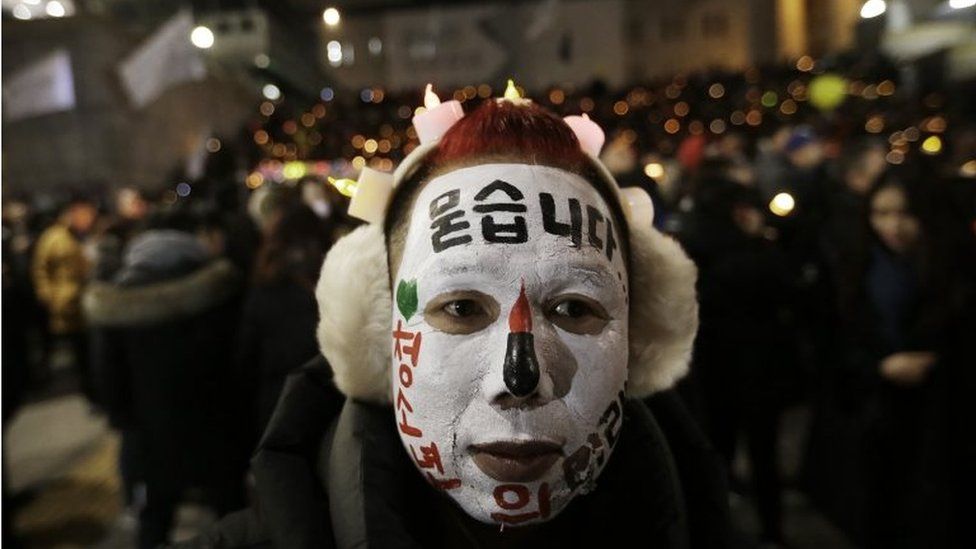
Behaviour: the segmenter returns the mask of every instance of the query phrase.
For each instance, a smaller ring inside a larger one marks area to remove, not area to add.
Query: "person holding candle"
[[[253,462],[259,503],[256,509],[229,516],[190,546],[205,547],[497,547],[615,546],[726,547],[730,527],[721,464],[670,389],[685,374],[697,324],[694,266],[677,244],[654,230],[648,198],[620,189],[595,157],[594,140],[585,145],[573,126],[531,101],[506,95],[503,100],[489,100],[465,116],[432,130],[389,180],[388,200],[360,204],[359,216],[372,221],[336,243],[324,263],[317,291],[321,318],[318,332],[322,355],[290,380]]]

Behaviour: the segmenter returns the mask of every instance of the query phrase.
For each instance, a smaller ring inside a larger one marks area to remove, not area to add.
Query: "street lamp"
[[[268,83],[262,89],[262,93],[265,98],[272,101],[275,101],[281,98],[281,92],[279,88],[274,84]]]
[[[328,7],[323,12],[323,19],[326,25],[333,27],[339,24],[341,19],[340,13],[337,9],[333,7]]]
[[[201,49],[208,49],[214,45],[214,34],[207,26],[197,26],[192,31],[190,35],[190,40],[193,45]]]
[[[46,4],[45,9],[46,13],[50,16],[54,18],[58,18],[66,16],[66,10],[64,6],[61,2],[57,1],[53,1]]]
[[[32,14],[30,8],[23,4],[18,4],[12,9],[12,13],[15,18],[21,20],[29,20],[32,18]]]
[[[887,8],[886,0],[867,0],[862,6],[860,12],[860,17],[864,19],[870,19],[884,14]]]

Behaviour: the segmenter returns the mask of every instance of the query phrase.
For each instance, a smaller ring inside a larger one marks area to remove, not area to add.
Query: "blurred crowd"
[[[762,73],[681,75],[670,81],[616,92],[598,84],[587,90],[549,89],[539,100],[562,114],[589,113],[608,133],[603,159],[623,186],[641,185],[655,198],[655,225],[679,240],[698,264],[701,323],[691,375],[679,388],[712,441],[731,466],[739,448],[746,448],[750,475],[732,481],[733,490],[754,499],[764,542],[783,544],[783,477],[777,451],[784,411],[794,406],[812,411],[799,486],[826,516],[864,547],[950,547],[963,528],[963,499],[973,492],[974,441],[965,419],[976,416],[969,393],[975,388],[974,293],[976,263],[976,119],[939,90],[894,95],[894,76],[882,69],[846,83],[847,103],[823,112],[810,102],[811,68],[800,64]],[[216,152],[205,179],[155,191],[128,188],[5,198],[3,206],[3,397],[5,422],[25,396],[45,387],[67,361],[81,391],[121,434],[119,465],[126,505],[140,514],[140,545],[150,548],[166,539],[176,506],[192,487],[220,513],[244,506],[248,457],[272,412],[286,376],[317,353],[315,285],[322,260],[332,243],[355,225],[345,214],[347,199],[320,176],[247,178]],[[260,163],[356,157],[352,164],[390,167],[417,143],[408,126],[418,97],[395,97],[374,89],[344,101],[324,92],[308,105],[265,101],[237,144],[228,139],[220,154],[234,152],[252,169]],[[470,102],[492,93],[472,86],[453,95]]]

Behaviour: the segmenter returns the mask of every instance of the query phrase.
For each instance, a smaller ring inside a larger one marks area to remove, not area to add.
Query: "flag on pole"
[[[161,27],[133,52],[122,61],[119,68],[120,77],[131,102],[134,107],[141,108],[149,104],[169,88],[183,82],[201,80],[206,76],[206,70],[197,50],[190,42],[189,37],[193,27],[193,18],[188,10],[182,10]]]
[[[70,110],[75,107],[74,84],[69,51],[57,50],[20,70],[4,80],[2,89],[3,115],[7,122],[55,112]]]

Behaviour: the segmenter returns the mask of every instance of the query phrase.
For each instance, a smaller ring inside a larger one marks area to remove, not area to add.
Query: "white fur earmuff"
[[[390,328],[392,305],[385,240],[381,224],[367,224],[357,228],[336,242],[325,258],[316,289],[320,318],[317,334],[320,349],[332,368],[337,388],[348,397],[373,402],[385,403],[390,401],[391,333]]]
[[[642,397],[670,388],[688,372],[694,340],[698,329],[698,303],[696,295],[697,267],[675,240],[651,227],[630,226],[630,250],[631,254],[629,332],[629,371],[627,387],[627,396]]]

